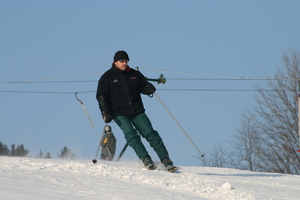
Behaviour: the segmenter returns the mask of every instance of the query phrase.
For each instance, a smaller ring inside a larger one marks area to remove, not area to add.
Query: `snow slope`
[[[238,170],[233,169],[179,166],[179,172],[171,174],[163,170],[161,165],[156,171],[149,171],[145,169],[140,162],[127,161],[113,162],[98,161],[95,165],[89,160],[36,159],[34,158],[26,158],[4,157],[0,157],[0,200],[37,200],[44,199],[59,200],[70,199],[74,200],[97,199],[147,200],[158,199],[166,200],[169,199],[195,199],[199,200],[214,199],[228,200],[233,199],[241,199],[245,200],[256,199],[262,200],[267,199],[290,200],[300,199],[300,176],[269,173],[261,173]]]

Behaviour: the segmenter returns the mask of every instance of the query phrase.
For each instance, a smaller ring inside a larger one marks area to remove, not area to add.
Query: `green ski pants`
[[[149,119],[145,113],[142,113],[137,115],[128,117],[129,116],[117,116],[113,119],[121,129],[123,132],[128,145],[132,147],[136,154],[140,159],[145,158],[149,156],[148,152],[143,144],[139,135],[137,135],[137,130],[136,132],[135,128],[138,130],[142,137],[146,139],[157,154],[159,158],[161,161],[167,157],[169,157],[168,152],[160,136],[157,131],[153,130],[152,124],[151,123]]]

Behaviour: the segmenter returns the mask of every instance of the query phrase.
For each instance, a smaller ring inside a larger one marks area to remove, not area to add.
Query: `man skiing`
[[[116,139],[111,129],[111,126],[107,125],[105,125],[103,134],[101,139],[100,144],[102,148],[101,153],[101,158],[102,160],[111,161],[113,160],[115,154],[116,144]]]
[[[158,132],[154,130],[150,121],[145,112],[144,106],[142,101],[141,94],[149,95],[153,95],[156,89],[151,83],[147,81],[146,77],[140,72],[131,68],[128,66],[129,58],[128,54],[124,51],[117,51],[114,56],[114,61],[111,68],[102,75],[98,83],[97,93],[96,95],[104,122],[108,123],[114,120],[123,132],[128,145],[133,148],[136,154],[142,161],[147,169],[152,170],[157,168],[142,142],[140,137],[137,133],[136,129],[143,138],[147,140],[152,148],[154,149],[162,163],[168,171],[172,172],[176,171],[176,168],[171,160],[170,160],[168,152]]]

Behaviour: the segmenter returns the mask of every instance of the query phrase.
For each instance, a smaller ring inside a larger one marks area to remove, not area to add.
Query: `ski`
[[[174,173],[178,172],[178,168],[177,167],[172,165],[166,166],[164,166],[164,165],[160,163],[156,163],[156,164],[150,166],[147,168],[146,166],[146,169],[151,170],[164,171],[172,173]]]
[[[177,170],[178,169],[174,166],[170,166],[166,167],[166,170],[171,173],[175,173]]]
[[[168,166],[166,167],[162,165],[161,168],[159,165],[158,167],[155,165],[149,165],[151,166],[145,168],[148,170],[152,170],[165,171],[172,173],[174,173],[178,171],[177,167],[175,166]]]
[[[157,168],[157,166],[153,165],[150,166],[146,169],[151,170],[156,170]]]

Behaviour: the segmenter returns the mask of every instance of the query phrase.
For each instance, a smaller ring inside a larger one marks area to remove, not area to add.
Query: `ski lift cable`
[[[73,77],[85,76],[98,74],[103,73],[105,72],[96,72],[94,73],[83,74],[75,75],[71,75],[59,77],[48,78],[34,79],[28,80],[12,81],[0,82],[0,84],[11,83],[26,83],[39,81],[43,81],[52,80],[61,79]]]
[[[299,80],[299,78],[267,78],[253,77],[241,76],[237,76],[219,75],[209,74],[193,73],[179,72],[175,71],[161,70],[146,68],[138,67],[141,69],[153,71],[168,73],[172,73],[184,75],[201,76],[209,76],[223,78],[237,79],[250,80]]]
[[[284,79],[274,78],[264,78],[266,79],[259,78],[261,79],[253,78],[246,78],[248,79],[242,78],[238,79],[228,78],[167,78],[168,80],[175,81],[257,81],[276,80],[292,80],[290,81],[299,80],[297,79],[290,79],[282,78]],[[91,83],[98,82],[98,80],[82,80],[64,81],[60,81],[53,79],[54,80],[50,80],[44,79],[46,80],[39,79],[38,80],[26,81],[14,81],[0,82],[1,85],[1,83],[12,84],[58,84],[65,83],[63,84],[76,83]]]
[[[166,89],[156,89],[161,91],[182,92],[248,92],[263,91],[270,92],[279,91],[294,92],[297,90],[279,90],[261,89],[192,89],[184,88],[186,89],[172,88]],[[5,90],[0,90],[0,93],[24,93],[43,94],[64,94],[68,95],[70,94],[74,94],[74,92],[68,92],[50,91],[25,91],[17,90],[13,91]],[[86,91],[76,92],[78,94],[89,93],[93,93],[97,90],[88,90],[90,91]]]
[[[227,80],[223,78],[232,79],[251,80],[295,80],[299,80],[299,78],[265,78],[242,76],[234,76],[222,75],[208,74],[194,73],[190,73],[174,71],[163,70],[153,69],[148,68],[136,67],[138,68],[146,70],[159,72],[172,73],[184,75],[197,76],[205,76],[218,77],[224,79],[222,80]],[[0,84],[15,83],[27,83],[41,81],[45,81],[61,79],[73,77],[86,76],[104,73],[105,72],[97,72],[93,73],[81,74],[76,75],[72,75],[57,77],[48,78],[34,79],[29,80],[11,81],[0,81]],[[177,80],[187,80],[185,79],[179,78]],[[177,79],[171,78],[168,79],[172,80],[172,79],[176,80]],[[84,82],[90,82],[88,81],[81,81]],[[95,80],[91,80],[92,83]],[[76,82],[80,82],[78,81],[73,81]]]

